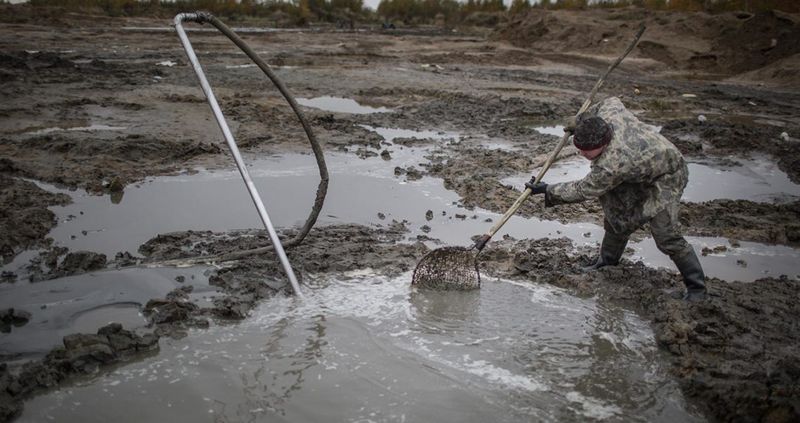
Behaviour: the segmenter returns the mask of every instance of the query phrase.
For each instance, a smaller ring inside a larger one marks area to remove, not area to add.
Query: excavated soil
[[[493,37],[424,29],[389,34],[378,31],[344,32],[314,28],[298,32],[256,32],[243,35],[297,97],[337,96],[391,109],[391,113],[351,114],[308,108],[303,109],[327,152],[367,155],[380,153],[383,139],[363,126],[454,132],[459,139],[443,145],[430,140],[396,140],[396,145],[432,145],[430,154],[411,170],[397,168],[408,178],[439,178],[467,210],[477,207],[502,214],[518,195],[520,187],[507,186],[500,181],[540,166],[559,139],[531,130],[535,126],[552,125],[577,110],[608,61],[623,49],[642,20],[650,27],[641,44],[607,82],[601,94],[618,96],[645,122],[662,127],[662,133],[691,158],[768,155],[793,182],[800,183],[800,100],[796,59],[799,47],[797,16],[774,13],[760,15],[651,13],[636,9],[532,13],[496,31]],[[228,232],[191,231],[162,234],[142,245],[137,255],[122,251],[113,258],[92,251],[69,251],[54,245],[47,232],[58,223],[49,207],[69,203],[68,195],[54,194],[31,180],[114,199],[147,177],[230,167],[230,158],[168,19],[98,18],[49,12],[36,18],[29,8],[0,5],[0,90],[0,251],[6,264],[25,249],[40,249],[30,263],[30,280],[45,280],[96,270],[226,253],[270,244],[260,231]],[[591,275],[578,271],[594,252],[563,239],[494,242],[483,255],[483,273],[553,285],[635,311],[652,321],[653,329],[685,396],[711,420],[788,422],[800,419],[799,289],[796,278],[766,278],[750,283],[710,279],[711,300],[697,305],[674,301],[663,291],[681,286],[678,274],[627,261]],[[155,350],[159,336],[184,336],[187,328],[208,326],[208,319],[242,319],[264,298],[289,292],[280,266],[267,255],[226,263],[208,277],[220,293],[209,307],[200,307],[190,300],[191,289],[182,287],[141,307],[151,326],[142,333],[110,325],[93,334],[72,336],[43,359],[12,370],[13,364],[0,364],[0,422],[17,416],[24,398],[98,369]],[[239,144],[247,157],[311,151],[294,115],[265,77],[215,31],[189,33]],[[288,253],[299,275],[370,268],[396,276],[411,269],[430,247],[408,241],[408,228],[400,221],[378,227],[342,224],[315,228],[303,244]],[[800,201],[777,203],[722,199],[682,205],[686,233],[798,247],[800,240]],[[563,222],[601,222],[602,212],[596,202],[552,208],[528,200],[518,214]],[[485,144],[500,140],[511,149],[486,148]],[[3,273],[2,283],[20,283],[16,275]],[[576,154],[567,147],[561,156]]]

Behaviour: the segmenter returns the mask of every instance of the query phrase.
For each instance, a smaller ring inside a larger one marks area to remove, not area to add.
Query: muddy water
[[[360,421],[365,422],[398,421],[570,421],[703,421],[687,407],[677,386],[667,375],[648,324],[630,313],[589,300],[580,300],[552,287],[491,280],[478,292],[416,292],[408,286],[409,274],[391,279],[376,276],[367,269],[343,275],[317,277],[303,302],[283,297],[264,302],[247,321],[198,331],[183,339],[163,341],[160,355],[113,370],[88,384],[66,387],[27,402],[21,422],[56,420],[60,422],[99,421]]]

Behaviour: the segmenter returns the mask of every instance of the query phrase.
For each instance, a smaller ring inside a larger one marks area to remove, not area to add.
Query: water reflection
[[[298,335],[292,333],[295,318],[285,318],[278,321],[270,328],[267,338],[260,352],[263,364],[253,372],[240,372],[242,388],[246,402],[237,406],[237,416],[245,418],[249,421],[256,421],[259,413],[268,412],[286,416],[286,405],[294,394],[302,389],[306,381],[306,372],[319,364],[323,356],[323,349],[327,346],[326,335],[326,317],[320,314],[310,318],[305,330],[306,336],[302,346],[294,349],[285,347],[287,339]],[[252,410],[258,410],[255,414]]]
[[[465,291],[438,291],[418,289],[412,291],[409,295],[409,299],[413,316],[423,332],[439,334],[463,330],[474,322],[478,315],[481,296],[479,290]]]

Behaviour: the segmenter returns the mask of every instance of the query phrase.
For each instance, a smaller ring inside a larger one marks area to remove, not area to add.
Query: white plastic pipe
[[[209,104],[221,130],[256,208],[273,244],[276,253],[282,265],[296,295],[302,297],[298,282],[278,236],[273,226],[259,194],[246,168],[237,145],[224,117],[209,83],[206,78],[191,44],[182,26],[182,21],[198,21],[199,15],[195,13],[180,13],[173,20],[179,37],[191,64],[199,80],[201,87],[207,98]]]

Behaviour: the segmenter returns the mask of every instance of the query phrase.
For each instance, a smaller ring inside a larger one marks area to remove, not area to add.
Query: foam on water
[[[127,129],[127,127],[116,126],[112,126],[101,124],[94,124],[84,127],[74,127],[66,128],[56,127],[46,128],[34,131],[24,133],[23,135],[29,135],[34,136],[43,135],[55,132],[66,131],[82,131],[86,132],[97,131],[119,131]]]
[[[622,410],[617,406],[605,404],[603,402],[593,398],[587,397],[577,392],[573,391],[566,394],[566,396],[569,401],[577,403],[582,407],[582,413],[585,417],[593,419],[604,420],[621,414]]]

